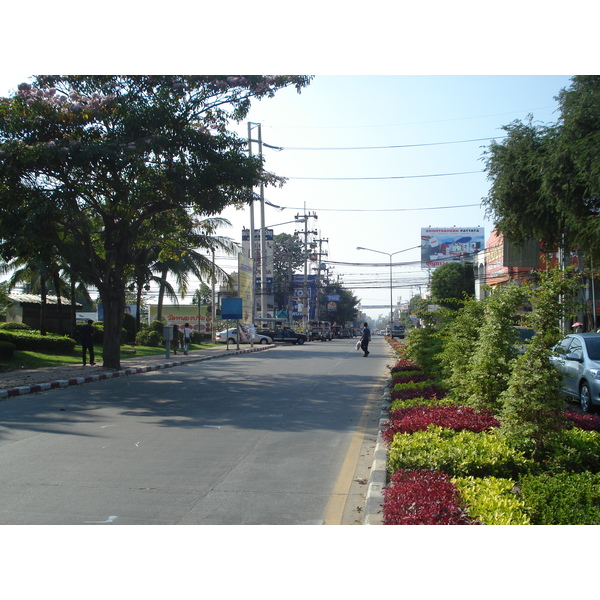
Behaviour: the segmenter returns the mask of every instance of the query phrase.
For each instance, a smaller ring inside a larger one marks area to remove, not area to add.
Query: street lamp
[[[389,256],[390,282],[390,334],[392,333],[393,323],[393,292],[392,269],[392,256],[399,253],[413,249],[413,248],[404,249],[393,253],[389,253],[377,250],[361,247],[357,247],[356,250],[364,250],[382,254]]]

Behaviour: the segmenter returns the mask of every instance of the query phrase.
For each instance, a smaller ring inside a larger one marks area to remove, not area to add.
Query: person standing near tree
[[[368,325],[365,321],[364,326],[360,340],[361,349],[362,349],[364,353],[364,357],[366,357],[371,353],[368,351],[368,347],[371,337],[371,332]]]
[[[95,365],[94,352],[94,345],[93,338],[95,331],[92,319],[88,319],[87,323],[79,328],[79,333],[82,350],[83,366],[86,366],[86,351],[89,351],[90,365]]]

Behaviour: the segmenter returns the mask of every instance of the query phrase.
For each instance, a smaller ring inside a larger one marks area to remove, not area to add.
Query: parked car
[[[238,334],[237,328],[232,328],[217,333],[215,337],[216,342],[221,342],[233,344],[237,344]],[[269,344],[273,343],[272,338],[266,335],[260,334],[257,332],[254,337],[253,342],[255,344]],[[242,334],[240,341],[240,343],[251,343],[248,334]]]
[[[584,412],[591,412],[595,406],[600,405],[600,333],[584,333],[582,334],[569,334],[554,347],[550,359],[563,375],[563,393],[567,395],[578,399]]]
[[[288,342],[294,344],[303,344],[307,341],[307,336],[303,334],[295,332],[291,328],[285,327],[280,330],[270,331],[272,330],[257,330],[257,333],[268,337],[275,342]]]
[[[342,329],[339,334],[339,337],[342,338],[351,338],[351,334],[349,330],[347,329]]]

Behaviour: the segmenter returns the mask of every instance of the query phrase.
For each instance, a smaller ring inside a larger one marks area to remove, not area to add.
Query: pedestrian
[[[173,330],[173,346],[174,354],[175,356],[180,345],[180,334],[178,326],[175,324],[172,326]]]
[[[89,351],[90,365],[95,365],[94,352],[94,345],[93,338],[96,330],[92,325],[94,320],[88,319],[86,324],[79,328],[79,333],[82,350],[83,366],[86,366],[86,351]]]
[[[183,344],[184,355],[188,355],[189,347],[189,345],[191,341],[192,330],[189,325],[189,323],[185,323],[184,325],[183,334],[183,340],[184,346]]]
[[[366,357],[371,353],[368,351],[368,347],[371,337],[371,332],[368,325],[365,321],[364,326],[360,340],[360,344],[362,349],[364,353],[364,357]]]

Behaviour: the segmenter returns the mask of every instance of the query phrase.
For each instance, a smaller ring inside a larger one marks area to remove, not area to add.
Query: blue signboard
[[[243,315],[242,298],[222,298],[221,305],[222,319],[240,320]]]

